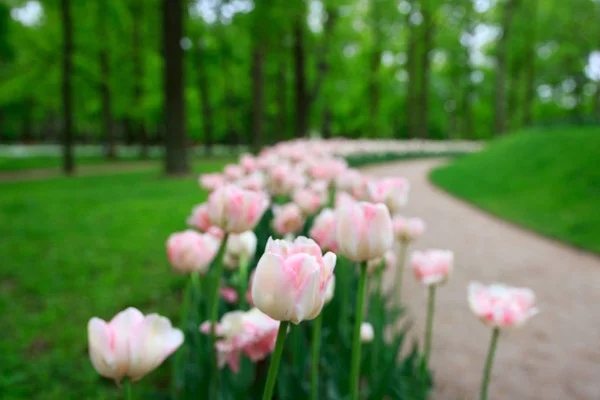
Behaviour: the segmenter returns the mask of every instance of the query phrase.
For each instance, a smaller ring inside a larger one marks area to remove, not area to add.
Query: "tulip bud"
[[[468,299],[470,307],[474,314],[485,324],[489,326],[502,328],[515,327],[521,326],[531,317],[539,312],[534,306],[535,300],[535,295],[531,289],[511,287],[500,284],[494,284],[486,286],[478,282],[470,282],[468,290]]]
[[[265,359],[274,349],[279,326],[279,321],[274,320],[257,309],[254,308],[246,312],[240,311],[234,311],[224,314],[220,322],[215,327],[215,332],[221,339],[215,343],[219,368],[223,368],[227,364],[234,373],[238,373],[240,368],[240,355],[244,354],[254,362]],[[211,322],[206,321],[200,327],[201,333],[210,334]]]
[[[314,220],[309,234],[312,239],[316,241],[319,246],[324,250],[336,252],[338,247],[337,242],[335,213],[332,209],[326,208],[321,211]]]
[[[373,341],[374,337],[374,331],[373,327],[370,323],[366,322],[362,322],[360,328],[360,336],[361,342],[365,343],[369,343]]]
[[[157,367],[184,342],[184,334],[178,329],[173,328],[169,320],[156,314],[143,315],[140,311],[134,308],[128,308],[118,314],[108,323],[101,319],[95,317],[89,320],[88,327],[89,355],[93,366],[100,375],[113,379],[119,383],[124,376],[128,377],[133,381],[137,381]]]
[[[241,166],[234,164],[230,164],[225,166],[223,175],[224,175],[227,180],[231,182],[236,181],[242,178],[245,174],[244,170]]]
[[[256,250],[257,242],[256,234],[252,231],[248,231],[240,234],[232,234],[228,236],[224,256],[224,266],[229,270],[234,270],[240,266],[240,261],[243,260],[246,262],[253,258]]]
[[[337,240],[340,253],[350,260],[356,262],[366,261],[381,257],[391,248],[393,240],[393,235],[391,218],[388,210],[386,206],[382,204],[373,204],[364,202],[360,202],[352,205],[346,205],[338,209],[336,217],[337,223]]]
[[[293,196],[293,200],[300,208],[304,215],[309,216],[315,214],[319,209],[323,205],[327,202],[326,194],[321,193],[307,188],[296,190]]]
[[[269,239],[264,254],[257,265],[252,283],[252,294],[253,304],[260,310],[274,319],[281,321],[290,321],[297,324],[304,320],[311,320],[318,316],[324,304],[328,284],[333,275],[336,259],[335,254],[329,252],[323,256],[320,248],[313,240],[303,237],[299,237],[293,242]]]
[[[301,209],[296,203],[288,203],[281,206],[277,205],[273,206],[273,215],[272,226],[276,233],[282,236],[299,233],[303,229],[305,222]]]
[[[225,184],[225,178],[221,174],[215,173],[211,173],[209,174],[202,174],[199,178],[199,183],[201,187],[208,191],[212,191]]]
[[[204,232],[208,231],[212,225],[208,216],[207,207],[206,203],[197,205],[193,208],[192,213],[187,220],[187,224],[192,227]]]
[[[250,154],[246,153],[247,154],[243,154],[240,158],[240,164],[246,173],[253,173],[258,167],[256,158]]]
[[[411,256],[411,266],[418,281],[422,284],[427,286],[443,284],[447,281],[453,269],[454,257],[452,252],[448,250],[427,250],[425,251],[414,251]]]
[[[397,239],[402,242],[411,242],[420,237],[424,232],[426,227],[424,222],[419,218],[407,218],[400,216],[395,216],[392,221],[393,225],[394,232]]]
[[[407,180],[403,178],[387,178],[379,181],[369,183],[368,188],[369,195],[372,202],[380,203],[384,203],[392,214],[396,214],[407,203],[410,186]]]
[[[210,221],[214,225],[228,233],[241,233],[254,229],[269,205],[269,201],[265,193],[259,192],[254,192],[241,189],[232,185],[227,185],[219,188],[210,194],[207,204],[207,209]]]
[[[185,231],[172,234],[167,241],[166,245],[168,258],[172,266],[177,272],[186,273],[198,272],[202,275],[206,274],[210,265],[218,253],[221,243],[221,239],[210,233],[201,234],[192,230]]]

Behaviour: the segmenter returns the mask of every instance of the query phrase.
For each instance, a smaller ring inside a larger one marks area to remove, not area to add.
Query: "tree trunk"
[[[429,89],[430,67],[430,54],[433,47],[433,33],[434,27],[431,12],[429,8],[429,4],[423,4],[422,8],[423,22],[423,44],[421,56],[421,71],[420,92],[418,116],[417,121],[418,136],[423,139],[428,137],[429,125]]]
[[[519,105],[518,107],[519,99],[519,92],[521,85],[521,69],[520,60],[514,60],[510,73],[509,84],[507,110],[508,116],[506,120],[507,124],[507,128],[509,131],[518,129],[517,120],[519,119],[515,117],[518,115]]]
[[[506,4],[503,11],[502,26],[502,33],[498,42],[496,59],[497,63],[496,68],[495,95],[494,107],[495,109],[495,121],[494,126],[496,134],[502,134],[505,130],[506,100],[505,102],[506,90],[506,74],[507,54],[508,38],[513,15],[517,0],[507,0]]]
[[[164,110],[166,131],[164,136],[165,152],[165,172],[170,175],[189,173],[189,166],[187,152],[187,139],[185,129],[184,73],[183,51],[180,45],[180,40],[183,36],[183,0],[163,0],[163,48],[165,64],[164,73]]]
[[[279,56],[279,62],[280,62],[277,74],[277,100],[278,106],[276,128],[276,140],[283,140],[287,138],[287,75],[286,77],[287,68],[286,57],[284,56],[285,52],[283,50]]]
[[[233,121],[236,114],[237,107],[235,105],[234,91],[232,86],[232,82],[230,64],[230,60],[225,60],[223,63],[223,71],[225,82],[225,114],[226,134],[228,138],[228,144],[235,146],[240,146],[240,138]]]
[[[201,110],[203,123],[204,137],[205,155],[210,156],[212,152],[214,138],[213,133],[213,117],[212,108],[210,102],[210,97],[208,80],[204,57],[203,42],[201,38],[199,41],[199,47],[197,51],[197,60],[196,67],[198,78],[198,83],[200,92]]]
[[[143,10],[143,0],[135,0],[133,7],[135,18],[133,18],[133,55],[132,53],[134,76],[134,97],[135,109],[134,122],[135,120],[134,134],[140,145],[140,158],[144,159],[148,158],[149,153],[148,146],[148,140],[147,131],[145,127],[142,111],[143,81],[142,41],[141,40],[142,32]]]
[[[369,130],[371,137],[376,138],[379,132],[379,104],[380,100],[379,85],[379,72],[381,61],[381,53],[382,55],[381,44],[382,39],[381,37],[379,12],[378,3],[376,0],[371,3],[372,11],[373,50],[372,50],[370,62],[369,81]]]
[[[70,0],[61,0],[61,11],[63,30],[63,63],[62,90],[63,112],[63,119],[64,123],[62,140],[63,156],[63,170],[65,174],[70,175],[74,173],[73,142],[73,133],[72,129],[73,122],[72,118],[71,79],[73,45],[72,34],[72,23],[70,9]]]
[[[258,153],[263,144],[264,116],[264,52],[263,45],[257,37],[258,43],[257,41],[254,45],[252,53],[252,96],[253,100],[252,107],[252,146],[255,153]]]
[[[308,123],[307,106],[307,96],[306,79],[305,60],[304,37],[304,18],[298,18],[294,24],[294,44],[293,49],[294,65],[295,87],[295,137],[300,138],[306,136]]]
[[[415,137],[416,131],[416,111],[418,108],[416,103],[417,91],[417,74],[416,45],[417,35],[416,28],[410,22],[410,18],[407,16],[407,26],[409,30],[409,35],[407,53],[407,73],[408,79],[407,84],[406,107],[406,120],[407,138],[411,138]]]

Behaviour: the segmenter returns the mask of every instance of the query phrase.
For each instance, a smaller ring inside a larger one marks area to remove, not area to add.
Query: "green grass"
[[[159,312],[177,322],[179,314],[179,293],[185,279],[172,273],[165,256],[165,241],[170,233],[185,228],[185,219],[194,204],[204,201],[206,194],[195,184],[195,178],[164,179],[157,165],[156,171],[105,176],[59,178],[32,182],[0,183],[0,327],[0,397],[7,399],[104,399],[119,398],[113,383],[98,376],[91,366],[87,353],[87,322],[92,315],[107,319],[127,306],[136,306],[144,312]],[[169,368],[168,364],[142,381],[140,390],[151,385],[166,386],[164,378]],[[229,159],[204,160],[194,167],[199,171],[219,170]]]
[[[600,128],[570,128],[546,130],[531,130],[504,137],[493,142],[484,151],[463,157],[451,164],[434,170],[431,174],[431,180],[449,192],[474,204],[498,216],[550,237],[558,239],[587,250],[600,253],[600,168],[598,164],[600,157]]]
[[[37,157],[15,158],[4,158],[0,157],[0,172],[7,172],[36,169],[47,169],[54,168],[59,169],[62,165],[62,159],[58,157],[45,157],[35,156]],[[93,165],[130,161],[141,161],[141,159],[136,157],[125,158],[121,158],[111,161],[107,161],[105,157],[85,156],[78,156],[75,160],[76,166],[81,165]]]

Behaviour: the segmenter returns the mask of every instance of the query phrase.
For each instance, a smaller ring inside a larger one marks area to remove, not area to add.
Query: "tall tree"
[[[308,122],[308,110],[307,83],[305,59],[305,47],[304,43],[305,27],[304,9],[297,17],[294,22],[293,28],[294,44],[293,49],[294,71],[295,95],[295,136],[299,138],[305,136],[307,132]]]
[[[63,157],[63,172],[68,175],[73,174],[75,169],[73,153],[73,123],[71,83],[73,46],[71,8],[70,0],[61,0],[62,34],[63,46],[62,90],[63,112],[63,135],[62,139]]]
[[[379,130],[378,122],[379,116],[380,93],[379,80],[379,71],[381,63],[382,49],[381,18],[381,11],[380,0],[373,0],[371,3],[371,16],[372,42],[370,60],[369,83],[369,114],[370,136],[376,137]]]
[[[143,88],[143,76],[144,72],[143,68],[142,49],[142,21],[144,21],[144,11],[143,0],[135,0],[132,4],[133,37],[133,52],[132,56],[134,76],[134,102],[135,106],[134,125],[134,136],[140,141],[140,156],[143,160],[148,157],[148,137],[142,112]]]
[[[112,111],[111,91],[110,84],[110,62],[109,49],[110,43],[108,39],[109,9],[111,3],[107,2],[99,7],[98,18],[98,37],[101,38],[100,43],[99,63],[100,67],[100,92],[102,108],[102,126],[104,141],[106,158],[111,159],[115,159],[117,155],[114,131]]]
[[[506,89],[507,67],[507,62],[508,42],[513,15],[517,6],[517,0],[505,0],[502,16],[501,35],[498,41],[496,52],[496,73],[495,84],[494,107],[495,112],[494,117],[495,121],[494,126],[496,134],[501,134],[505,132],[506,116]]]
[[[184,13],[183,0],[162,0],[163,26],[164,82],[164,112],[166,132],[164,136],[165,152],[165,172],[170,175],[189,173],[190,171],[187,152],[187,139],[185,125],[185,118],[183,50],[179,42],[183,36],[183,19]]]
[[[212,107],[210,103],[210,86],[208,82],[205,55],[205,42],[203,37],[199,37],[198,44],[196,51],[196,68],[198,83],[200,94],[201,110],[203,123],[205,154],[207,155],[211,155],[214,141],[213,124],[213,116]]]
[[[252,146],[254,151],[258,152],[263,144],[264,122],[264,104],[265,100],[264,95],[264,42],[259,38],[253,45],[252,54],[252,66],[251,70],[252,80]]]
[[[421,0],[421,12],[423,19],[423,27],[421,53],[420,67],[421,75],[419,94],[419,104],[417,122],[417,136],[421,138],[427,138],[429,129],[429,96],[431,56],[431,52],[433,49],[433,39],[435,27],[432,14],[433,12],[431,0]]]
[[[408,30],[407,59],[407,77],[406,112],[407,137],[411,138],[416,135],[417,125],[416,110],[418,110],[417,97],[417,79],[418,75],[417,44],[418,34],[417,27],[411,22],[411,13],[409,12],[406,17],[406,26]],[[414,7],[414,3],[409,3]]]

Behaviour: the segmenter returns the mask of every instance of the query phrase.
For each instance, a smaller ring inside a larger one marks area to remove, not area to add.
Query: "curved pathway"
[[[366,173],[378,176],[403,176],[409,179],[412,187],[409,203],[404,212],[405,216],[419,216],[426,221],[428,228],[423,237],[415,243],[414,248],[448,248],[455,252],[455,272],[448,284],[438,290],[431,360],[436,386],[433,400],[478,399],[481,376],[491,332],[472,315],[467,304],[467,285],[470,280],[478,280],[484,283],[500,282],[517,286],[529,286],[535,291],[540,314],[532,318],[523,328],[502,332],[497,350],[488,400],[600,400],[600,258],[507,223],[447,194],[428,181],[428,172],[444,160],[429,159],[397,163],[382,164],[364,168]],[[414,335],[421,335],[424,327],[426,299],[424,291],[406,269],[404,299],[414,322]]]

